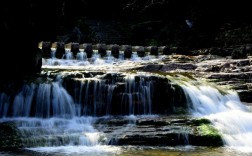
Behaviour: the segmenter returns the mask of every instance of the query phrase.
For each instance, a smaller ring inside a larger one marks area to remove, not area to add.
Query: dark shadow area
[[[0,16],[1,54],[0,64],[1,75],[9,77],[39,72],[41,64],[40,58],[41,52],[37,49],[39,41],[61,41],[66,43],[70,42],[89,43],[123,44],[140,45],[158,45],[177,46],[190,50],[215,46],[220,46],[251,43],[251,38],[248,37],[252,34],[251,27],[251,16],[249,2],[241,1],[229,1],[225,0],[221,1],[211,0],[133,0],[109,0],[105,1],[93,0],[77,0],[73,1],[67,0],[53,0],[55,1],[44,0],[34,1],[36,0],[14,1],[10,0],[3,3],[0,7]],[[228,31],[232,32],[235,30],[248,36],[238,40],[236,35],[226,35]]]

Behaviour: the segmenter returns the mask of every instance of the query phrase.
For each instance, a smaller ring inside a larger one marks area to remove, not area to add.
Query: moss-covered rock
[[[0,123],[0,150],[16,150],[22,147],[21,135],[18,129],[15,124],[16,123],[10,122],[2,122],[4,123]]]
[[[194,120],[193,124],[195,125],[194,131],[194,135],[191,135],[189,136],[190,142],[192,145],[203,146],[221,146],[223,145],[223,141],[220,133],[216,130],[208,119],[201,118],[201,119]]]
[[[204,124],[207,125],[205,124],[210,124],[211,122],[211,121],[205,118],[197,118],[199,119],[195,119],[190,122],[192,122],[191,125],[198,126],[200,126]]]

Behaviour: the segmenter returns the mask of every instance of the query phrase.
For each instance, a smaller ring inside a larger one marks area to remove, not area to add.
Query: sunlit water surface
[[[252,156],[248,153],[244,153],[232,150],[227,147],[216,148],[206,147],[183,146],[172,147],[168,147],[138,146],[115,146],[100,145],[96,146],[89,147],[85,146],[71,146],[53,147],[49,147],[29,148],[20,152],[10,152],[12,153],[4,152],[0,153],[1,156],[15,156],[13,155],[22,156],[31,156],[35,155],[44,156],[236,156],[240,155],[245,156]]]

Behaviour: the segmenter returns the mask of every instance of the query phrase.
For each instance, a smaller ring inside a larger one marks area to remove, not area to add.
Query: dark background
[[[19,1],[10,0],[1,2],[0,9],[0,28],[1,46],[0,65],[1,77],[12,77],[36,72],[37,70],[34,60],[37,54],[38,42],[43,41],[61,41],[66,43],[70,42],[89,43],[123,44],[138,45],[157,45],[178,46],[190,50],[215,46],[221,46],[251,43],[252,38],[238,40],[234,39],[230,43],[225,39],[220,39],[217,37],[226,32],[238,30],[245,34],[251,33],[251,8],[249,1],[209,0],[105,0],[25,0]],[[193,24],[190,28],[186,23],[186,19]]]

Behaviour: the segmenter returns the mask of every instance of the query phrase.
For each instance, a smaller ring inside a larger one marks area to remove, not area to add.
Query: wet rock
[[[142,135],[127,135],[121,138],[118,138],[117,140],[117,144],[120,145],[140,145],[157,146],[170,146],[185,145],[186,143],[185,144],[186,137],[184,137],[178,133],[169,133],[171,134],[159,135],[161,134],[154,135],[156,134]]]
[[[171,47],[165,46],[161,47],[160,46],[160,50],[163,55],[171,55],[172,54],[170,48]]]
[[[132,52],[132,46],[128,45],[122,45],[121,48],[122,51],[124,51],[124,58],[128,58],[126,59],[131,58]]]
[[[171,53],[184,55],[188,55],[189,53],[187,50],[181,47],[171,47],[170,49]]]
[[[83,43],[84,52],[86,52],[87,56],[87,58],[91,58],[93,53],[93,49],[92,44],[85,43],[84,45]]]
[[[120,126],[131,123],[130,120],[120,117],[115,117],[114,119],[106,120],[102,119],[98,119],[95,124],[103,124],[113,126]]]
[[[52,46],[51,42],[42,42],[42,46],[41,44],[42,48],[41,47],[43,54],[44,59],[45,58],[50,58],[51,56],[51,46]]]
[[[8,122],[2,122],[4,123],[0,123],[0,150],[16,150],[23,147],[22,141],[21,140],[21,134],[15,124],[16,123]]]
[[[136,51],[139,57],[144,57],[145,55],[145,50],[143,46],[135,46],[134,48],[133,46],[133,51]]]
[[[209,124],[202,124],[198,126],[194,129],[194,134],[196,134],[197,135],[192,135],[190,134],[188,138],[189,138],[190,142],[190,144],[198,146],[222,146],[223,144],[223,142],[221,136],[215,128],[213,128],[213,126]]]
[[[34,55],[32,63],[32,68],[33,66],[32,71],[35,73],[40,73],[42,68],[42,56],[43,58],[42,54],[43,54],[42,50],[38,48],[37,51],[34,52]]]
[[[119,45],[112,45],[111,50],[111,54],[116,58],[120,57],[119,56],[119,52],[120,48]]]
[[[71,53],[72,51],[75,56],[79,51],[79,43],[71,43]]]
[[[62,58],[62,57],[65,53],[65,43],[63,42],[54,42],[52,45],[53,48],[56,48],[56,58]]]
[[[150,125],[161,126],[168,125],[171,123],[166,121],[161,120],[147,119],[140,119],[136,121],[136,124],[139,125]]]
[[[231,54],[231,58],[234,59],[242,59],[247,58],[247,54],[246,47],[239,47],[241,48],[234,49]]]
[[[209,120],[205,119],[196,119],[182,118],[179,116],[168,116],[164,117],[164,116],[155,117],[147,118],[141,117],[136,119],[136,124],[132,123],[131,124],[123,125],[122,127],[118,126],[112,130],[109,126],[103,129],[108,137],[109,135],[110,141],[107,143],[114,145],[140,145],[163,146],[191,145],[204,146],[222,146],[223,144],[221,137],[216,129],[213,128]],[[106,129],[111,129],[107,132]],[[110,120],[109,118],[105,120]]]
[[[173,119],[169,122],[172,124],[184,124],[188,122],[188,119]]]
[[[190,120],[189,124],[191,125],[198,126],[202,125],[203,124],[211,124],[211,121],[205,118],[197,118],[199,119],[194,119]]]
[[[96,47],[98,51],[98,53],[102,56],[100,57],[104,57],[107,53],[106,51],[107,49],[106,44],[97,44]]]
[[[252,54],[252,44],[247,44],[245,48],[246,48],[246,50],[247,54],[251,56]]]
[[[179,69],[186,70],[193,70],[197,68],[197,66],[191,63],[172,63],[164,65],[163,66],[160,70],[163,71],[170,71]]]
[[[248,59],[244,59],[240,60],[234,61],[231,63],[235,64],[240,67],[241,66],[246,66],[250,65],[250,60]]]
[[[216,73],[212,74],[209,76],[208,77],[208,78],[213,79],[223,80],[226,81],[232,79],[244,79],[242,80],[247,79],[251,79],[252,77],[252,72],[245,72],[241,73]]]
[[[204,49],[200,49],[191,51],[191,54],[194,55],[215,55],[224,57],[226,56],[230,56],[232,51],[233,51],[233,48],[227,47],[209,47],[211,48]]]
[[[245,102],[249,102],[250,104],[252,101],[252,97],[251,99],[252,95],[252,90],[250,89],[248,90],[237,90],[237,92],[241,101]]]
[[[151,72],[160,71],[158,70],[162,69],[163,65],[153,64],[152,65],[148,65],[143,67],[144,68],[140,69],[146,72]]]
[[[154,55],[157,56],[159,52],[159,50],[157,46],[150,46],[146,48],[146,51],[150,52],[150,55]]]

